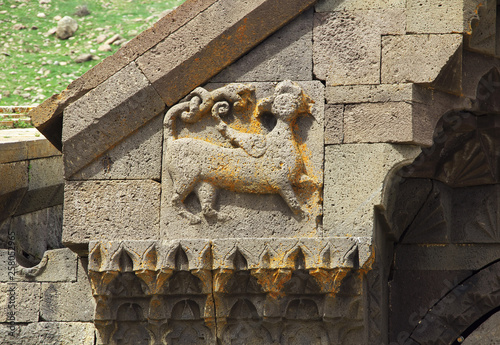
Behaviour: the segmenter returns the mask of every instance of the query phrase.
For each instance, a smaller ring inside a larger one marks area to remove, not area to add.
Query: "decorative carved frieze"
[[[96,303],[95,323],[99,331],[102,344],[175,344],[179,342],[197,344],[223,344],[294,344],[299,343],[342,344],[344,339],[357,332],[362,336],[363,330],[362,283],[364,274],[371,264],[369,257],[359,255],[369,249],[368,244],[356,239],[341,241],[331,238],[314,242],[310,239],[285,239],[280,241],[272,239],[222,240],[213,243],[207,240],[163,241],[92,242],[89,249],[89,274]]]

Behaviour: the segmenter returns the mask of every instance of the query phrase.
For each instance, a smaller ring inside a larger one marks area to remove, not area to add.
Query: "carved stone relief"
[[[90,243],[89,273],[96,302],[95,322],[102,344],[133,344],[137,345],[168,344],[299,344],[344,344],[346,339],[362,339],[364,314],[362,304],[364,267],[349,267],[350,261],[333,268],[331,258],[326,258],[325,253],[311,253],[306,246],[308,238],[291,245],[281,260],[272,254],[280,249],[277,241],[262,239],[267,241],[254,247],[266,249],[258,268],[255,263],[257,255],[248,254],[244,243],[235,243],[228,252],[205,240],[152,242],[141,241]],[[358,258],[350,260],[360,262]]]
[[[322,95],[322,84],[308,81],[304,86],[286,80],[272,88],[272,83],[256,83],[257,87],[243,84],[231,84],[209,91],[213,85],[196,89],[178,104],[170,108],[164,119],[164,159],[163,164],[162,235],[197,238],[201,232],[208,238],[233,237],[254,237],[255,228],[261,228],[259,236],[267,232],[268,236],[282,230],[276,228],[276,223],[299,235],[316,235],[321,216],[323,136],[322,100],[318,105],[312,100]]]

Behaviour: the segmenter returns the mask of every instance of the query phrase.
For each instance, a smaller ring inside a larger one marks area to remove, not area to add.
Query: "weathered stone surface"
[[[68,39],[68,38],[73,36],[77,30],[79,26],[76,20],[68,16],[64,16],[60,21],[59,19],[56,32],[56,36],[60,39]]]
[[[445,343],[451,344],[462,335],[470,326],[476,324],[478,315],[490,315],[498,309],[498,300],[500,296],[500,263],[494,262],[455,286],[451,289],[447,296],[439,300],[422,318],[416,325],[410,335],[414,340],[420,344],[432,344],[436,339],[440,339]],[[474,299],[474,303],[469,302]]]
[[[28,174],[29,184],[28,189],[17,209],[14,215],[20,215],[30,213],[47,208],[62,204],[63,200],[63,163],[61,155],[39,159],[33,159],[28,162]]]
[[[326,236],[371,236],[374,224],[374,206],[382,203],[382,190],[386,176],[397,165],[413,160],[421,150],[417,147],[406,145],[376,144],[344,144],[325,147],[325,176],[324,199],[324,232]],[[339,183],[339,181],[349,181],[348,184]]]
[[[119,241],[103,242],[93,241],[89,242],[89,270],[96,272],[131,270],[135,271],[148,270],[152,271],[177,269],[190,270],[238,269],[236,261],[243,259],[247,269],[267,268],[272,269],[295,269],[296,257],[300,249],[304,258],[304,263],[307,269],[323,268],[327,269],[344,268],[358,268],[368,264],[372,254],[371,245],[371,239],[367,237],[324,237],[322,238],[261,238],[217,239],[213,240],[199,239],[191,239],[163,241]],[[119,260],[125,253],[130,262],[129,267],[123,267],[124,260]]]
[[[303,92],[315,101],[308,115],[302,94],[299,87],[287,82],[278,84],[276,94],[268,99],[263,98],[273,95],[275,85],[268,83],[254,83],[256,91],[255,97],[247,86],[235,84],[217,91],[218,85],[209,85],[208,89],[215,89],[212,95],[230,93],[240,89],[244,101],[240,112],[224,118],[227,124],[219,123],[212,117],[206,116],[192,125],[178,130],[182,139],[170,133],[167,125],[165,133],[164,165],[162,195],[162,220],[161,229],[162,237],[192,238],[251,237],[288,236],[291,232],[298,236],[314,235],[318,231],[316,221],[320,211],[320,201],[318,193],[322,178],[324,124],[323,119],[323,85],[319,82],[300,82]],[[299,96],[297,103],[303,113],[299,117],[296,108],[290,116],[298,116],[293,130],[296,137],[287,136],[291,129],[286,116],[273,122],[273,118],[290,111],[289,100]],[[274,163],[291,164],[292,173],[289,177],[279,176],[274,180],[266,180],[272,177]],[[172,122],[177,113],[190,105],[188,101],[172,108],[166,116],[165,124]],[[249,117],[255,123],[249,123],[245,114],[252,114],[257,100],[264,100],[258,111],[262,115]],[[172,180],[168,176],[174,176],[176,183],[186,187],[173,193]],[[298,154],[305,170],[296,170],[294,163]],[[293,140],[297,140],[298,153],[290,148]],[[201,140],[188,138],[193,130]],[[279,109],[273,98],[279,101],[283,100],[283,108]],[[294,181],[299,171],[303,182]],[[228,137],[234,137],[235,147],[229,143]],[[209,170],[221,163],[222,170]],[[256,140],[254,146],[248,146],[249,140]],[[218,203],[214,198],[218,189]],[[200,169],[209,169],[200,174]],[[276,187],[279,182],[283,187]]]
[[[317,12],[344,11],[381,9],[394,8],[405,8],[406,2],[405,0],[373,0],[369,1],[363,0],[321,0],[316,4],[315,8]]]
[[[97,241],[90,241],[88,250],[89,254],[89,265],[88,269],[95,272],[114,271],[119,271],[124,269],[123,262],[120,257],[125,254],[130,261],[130,268],[134,270],[146,270],[175,269],[181,267],[185,270],[209,270],[212,268],[211,253],[211,244],[209,240],[203,239],[184,239],[186,240],[136,241],[109,241],[105,242]],[[179,249],[183,253],[180,255]]]
[[[8,163],[35,158],[40,158],[60,155],[60,152],[46,139],[40,135],[36,129],[23,129],[21,133],[20,130],[9,130],[9,135],[6,135],[0,139],[0,163]]]
[[[404,33],[405,23],[405,15],[401,9],[392,9],[390,10],[379,10],[346,12],[316,13],[314,18],[313,47],[314,75],[321,80],[326,80],[327,85],[374,84],[380,84],[381,35]]]
[[[161,160],[163,129],[163,116],[156,117],[123,141],[96,160],[75,174],[72,179],[77,180],[98,179],[102,180],[109,179],[151,179],[160,180],[161,172]]]
[[[42,260],[39,265],[29,268],[19,268],[18,271],[17,276],[21,280],[28,280],[42,282],[75,282],[77,279],[77,254],[66,248],[59,249],[49,250],[46,251]]]
[[[390,318],[390,331],[389,338],[391,342],[400,343],[407,345],[419,345],[417,343],[406,340],[419,321],[437,301],[443,297],[456,285],[471,275],[473,271],[467,270],[424,270],[420,271],[416,270],[395,270],[393,278],[390,284],[390,307],[391,311]]]
[[[19,161],[21,162],[7,163],[0,164],[0,175],[2,179],[0,183],[0,222],[2,222],[14,213],[25,194],[28,188],[28,165],[26,161]]]
[[[16,243],[18,252],[24,254],[18,258],[20,264],[30,266],[38,264],[42,258],[46,250],[59,248],[63,247],[61,242],[62,228],[62,216],[63,214],[62,205],[61,205],[21,215],[12,218],[11,223],[11,229],[16,233]]]
[[[304,13],[265,40],[247,54],[221,72],[210,81],[215,82],[237,82],[268,81],[281,81],[286,79],[295,80],[312,80],[312,27],[313,11],[309,10]]]
[[[370,142],[396,142],[403,143],[413,141],[413,123],[412,104],[405,102],[387,102],[385,103],[366,103],[350,105],[345,105],[344,116],[344,143]]]
[[[137,59],[138,65],[160,94],[167,105],[171,106],[190,91],[226,67],[290,20],[312,5],[314,1],[310,0],[306,1],[278,2],[263,0],[242,3],[236,8],[231,0],[220,0],[193,19],[185,29],[176,31],[156,46]]]
[[[132,63],[69,106],[64,112],[63,143],[65,178],[68,178],[100,156],[116,143],[142,126],[161,112],[164,108],[164,104],[156,92],[136,66]]]
[[[457,34],[415,35],[393,36],[386,36],[382,38],[382,66],[381,83],[405,83],[409,82],[420,83],[430,83],[434,81],[442,69],[453,56],[458,49],[461,49],[462,40],[462,36]],[[416,69],[414,66],[420,66]]]
[[[38,265],[28,268],[20,266],[16,266],[16,273],[14,277],[14,282],[34,282],[75,282],[77,278],[77,255],[67,248],[63,248],[61,249],[49,250],[45,252],[44,256]],[[9,259],[9,250],[0,250],[0,282],[8,282],[12,281],[8,273]]]
[[[28,164],[25,160],[20,162],[6,163],[0,164],[0,176],[2,176],[2,180],[0,184],[0,196],[14,191],[20,190],[27,189],[28,185]]]
[[[470,29],[468,25],[469,23],[465,21],[466,29],[471,35],[465,37],[468,48],[477,52],[489,55],[495,55],[497,48],[497,7],[495,1],[487,1],[483,3],[481,3],[476,9],[471,6],[474,11],[472,15],[469,14],[471,18],[475,18],[470,22]],[[468,13],[465,10],[464,18],[467,18]],[[476,1],[472,1],[473,4]]]
[[[336,104],[347,103],[351,104],[356,103],[368,103],[372,102],[376,103],[381,102],[390,102],[413,101],[413,84],[402,84],[387,84],[369,85],[327,86],[325,90],[325,96],[327,103]]]
[[[89,240],[112,240],[118,237],[134,240],[158,239],[159,231],[160,183],[148,180],[135,180],[133,181],[103,181],[67,182],[65,186],[65,194],[63,230],[63,243],[70,248],[83,245],[87,246]]]
[[[500,313],[497,312],[490,317],[468,336],[462,344],[466,345],[485,344],[495,344],[500,338],[500,329],[498,326],[500,323]]]
[[[397,248],[395,256],[400,259],[396,262],[396,269],[403,270],[478,270],[483,267],[496,260],[498,256],[498,248],[487,244],[462,245],[458,244],[450,244],[446,245],[440,244],[427,244],[423,245],[409,244],[400,244]]]
[[[500,71],[500,59],[464,50],[463,54],[462,83],[462,92],[464,96],[473,99],[478,97],[485,99],[495,93],[500,87],[499,83],[493,80],[480,80],[493,69]],[[482,84],[485,88],[485,94],[477,95],[478,85]]]
[[[28,171],[29,181],[29,190],[33,190],[64,183],[63,176],[63,164],[61,156],[56,156],[40,159],[33,159],[29,161]]]
[[[55,283],[41,283],[40,317],[45,321],[92,321],[94,315],[95,305],[89,280],[81,259],[78,259],[78,277],[76,282],[70,283],[61,282]],[[75,309],[75,301],[78,301],[78,307]]]
[[[48,157],[61,155],[61,153],[51,142],[44,138],[38,140],[31,140],[26,142],[27,148],[27,157],[31,159],[36,158]]]
[[[82,345],[94,345],[94,327],[92,323],[70,322],[38,322],[25,325],[15,325],[14,336],[10,335],[10,325],[6,324],[0,324],[0,339],[11,345],[59,345],[63,344]]]
[[[14,312],[15,321],[16,323],[27,322],[38,322],[39,318],[40,299],[41,283],[14,282],[16,283],[0,283],[0,322],[12,322],[12,316],[11,312]]]
[[[344,135],[343,131],[344,111],[344,105],[336,105],[326,104],[325,107],[325,144],[339,144],[343,142]]]
[[[366,264],[371,254],[371,240],[366,237],[325,237],[323,238],[257,238],[235,239],[217,239],[212,242],[213,264],[212,269],[238,269],[235,264],[238,255],[242,256],[246,265],[246,269],[253,269],[266,268],[270,269],[281,268],[295,269],[296,257],[300,249],[304,257],[305,269],[311,269],[324,268],[328,269],[344,267],[349,268],[358,268]]]
[[[410,33],[458,33],[464,31],[464,19],[463,6],[464,0],[449,0],[445,1],[439,0],[407,0],[407,31]]]

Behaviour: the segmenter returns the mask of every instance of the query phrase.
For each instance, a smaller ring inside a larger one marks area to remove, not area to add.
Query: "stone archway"
[[[478,84],[475,100],[469,109],[456,110],[445,113],[437,124],[433,145],[422,152],[413,163],[399,170],[392,180],[392,185],[386,194],[386,218],[389,238],[393,241],[390,266],[389,285],[389,330],[390,344],[459,344],[485,320],[500,307],[500,160],[500,109],[498,105],[500,80],[500,73],[494,68],[483,76]]]
[[[473,330],[479,326],[477,322],[500,308],[500,261],[497,261],[481,270],[456,286],[452,289],[431,308],[418,324],[416,328],[410,333],[410,338],[422,345],[433,344],[452,344],[462,342]]]

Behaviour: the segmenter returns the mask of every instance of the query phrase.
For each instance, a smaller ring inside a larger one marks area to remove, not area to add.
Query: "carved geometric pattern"
[[[392,192],[394,200],[391,200],[391,205],[386,214],[390,217],[387,222],[394,228],[390,229],[399,243],[500,243],[500,209],[499,205],[500,185],[475,186],[458,188],[451,188],[441,182],[426,179],[408,178],[394,187],[398,188]],[[410,192],[415,189],[420,185],[427,195],[421,194],[418,202],[410,201],[406,202],[407,199],[414,199],[414,194]]]
[[[481,270],[451,290],[431,308],[418,324],[409,337],[421,345],[442,344],[453,344],[467,329],[483,316],[489,313],[500,306],[500,262],[497,262]]]
[[[255,255],[249,257],[243,243],[224,249],[204,240],[165,242],[139,241],[91,243],[89,259],[89,274],[96,303],[95,323],[103,344],[117,345],[126,344],[260,344],[342,344],[346,335],[356,333],[363,334],[362,287],[363,272],[360,267],[350,267],[350,262],[360,262],[359,258],[347,261],[345,266],[328,267],[318,259],[325,256],[324,250],[311,251],[305,244],[308,240],[290,240],[288,251],[278,259],[272,254],[277,252],[276,244],[269,240],[255,247],[263,249],[257,254],[261,259],[267,255],[270,266],[257,268],[251,263],[256,260]],[[325,262],[331,265],[331,258]],[[326,240],[320,248],[325,248]],[[350,320],[348,324],[340,320]],[[360,244],[354,241],[355,248]]]

